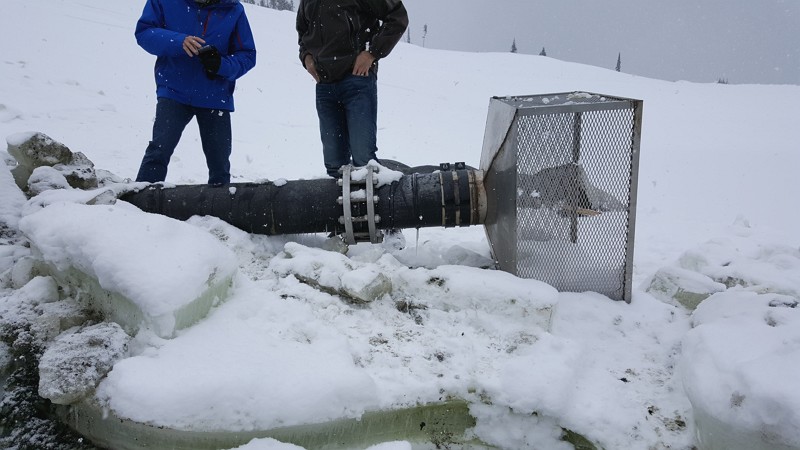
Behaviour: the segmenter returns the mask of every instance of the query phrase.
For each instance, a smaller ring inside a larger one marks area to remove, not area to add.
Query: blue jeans
[[[329,175],[337,177],[339,168],[352,162],[353,166],[364,166],[372,159],[377,159],[377,76],[372,70],[368,76],[349,75],[341,81],[334,83],[317,83],[316,88],[316,107],[318,113],[325,169]]]
[[[192,118],[196,117],[208,169],[208,184],[226,184],[230,182],[230,157],[232,145],[230,111],[194,107],[182,104],[174,100],[162,97],[158,99],[152,139],[147,147],[135,181],[157,182],[165,180],[170,159],[186,126]]]

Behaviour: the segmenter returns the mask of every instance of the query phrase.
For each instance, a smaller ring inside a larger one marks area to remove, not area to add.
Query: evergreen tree
[[[517,48],[515,38],[514,38],[512,42],[511,50],[511,53],[517,53]]]
[[[422,37],[423,43],[423,47],[425,47],[425,40],[427,35],[428,27],[426,23],[423,27],[423,32]]]
[[[293,0],[269,0],[268,7],[273,9],[280,10],[286,10],[293,11],[294,7]]]
[[[619,72],[621,71],[621,53],[618,53],[618,57],[616,65],[616,71]]]
[[[539,54],[539,56],[547,56],[547,54],[544,46]]]

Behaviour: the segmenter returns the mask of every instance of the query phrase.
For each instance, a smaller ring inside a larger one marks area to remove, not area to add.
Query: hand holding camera
[[[216,47],[212,45],[207,45],[202,47],[198,51],[198,55],[203,65],[206,76],[210,79],[215,79],[221,63],[221,57]]]

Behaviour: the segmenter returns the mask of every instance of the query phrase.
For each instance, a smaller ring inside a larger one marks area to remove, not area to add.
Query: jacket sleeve
[[[405,32],[409,22],[408,15],[406,10],[401,0],[369,0],[365,2],[367,6],[382,23],[380,28],[372,38],[369,52],[378,59],[386,57],[400,40]]]
[[[165,27],[165,23],[163,11],[159,0],[148,0],[145,6],[142,14],[136,26],[135,35],[138,44],[149,53],[159,57],[164,56],[179,56],[184,54],[182,47],[186,34],[168,30]]]
[[[308,20],[305,14],[305,8],[302,0],[298,6],[298,10],[296,20],[296,30],[298,34],[299,56],[302,65],[305,67],[305,56],[310,54],[303,41],[303,38],[308,31],[308,27],[309,25]]]
[[[232,34],[227,55],[222,57],[220,67],[217,73],[218,75],[231,81],[234,81],[242,76],[255,66],[256,62],[256,51],[254,39],[249,22],[244,12],[244,8],[240,5],[242,11],[238,18]]]

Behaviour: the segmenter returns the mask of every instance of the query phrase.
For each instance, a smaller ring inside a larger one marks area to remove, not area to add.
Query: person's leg
[[[208,170],[208,185],[222,185],[230,183],[230,158],[232,146],[232,136],[230,112],[216,109],[195,108],[195,115],[197,119],[203,149],[206,159]]]
[[[152,140],[147,147],[136,178],[136,182],[157,182],[165,180],[170,159],[179,141],[183,131],[193,115],[191,108],[173,100],[159,97],[157,104]]]
[[[348,130],[346,126],[344,109],[337,96],[338,83],[324,84],[319,82],[316,87],[316,106],[319,119],[320,134],[323,150],[324,165],[328,174],[333,177],[337,177],[339,168],[350,163],[350,149],[348,143]]]
[[[340,101],[344,104],[349,138],[349,144],[354,166],[360,167],[365,165],[371,160],[377,160],[377,76],[371,71],[369,76],[349,76],[341,82]]]

